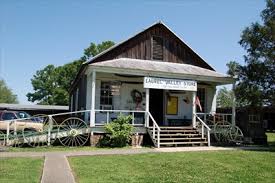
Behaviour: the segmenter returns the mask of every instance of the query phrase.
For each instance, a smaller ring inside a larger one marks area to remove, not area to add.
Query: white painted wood
[[[195,129],[196,127],[196,104],[195,102],[196,98],[196,92],[192,92],[192,125]]]
[[[148,116],[149,109],[150,103],[149,105],[150,99],[149,101],[150,93],[150,89],[148,88],[146,88],[146,103],[145,101],[146,109],[146,113],[147,111],[146,116],[146,127],[149,127],[149,114]]]
[[[96,69],[98,72],[113,73],[123,74],[134,75],[148,76],[161,77],[171,78],[182,79],[186,79],[200,81],[216,82],[218,84],[222,85],[227,84],[231,84],[232,82],[232,78],[228,77],[222,78],[224,77],[215,77],[207,76],[195,75],[197,76],[192,75],[172,73],[157,71],[147,71],[143,70],[127,69],[111,67],[104,67],[93,65],[89,65],[89,67]]]
[[[236,81],[235,81],[232,86],[233,97],[232,106],[232,125],[236,125],[236,120],[235,122],[236,116],[236,102],[235,91],[234,93],[235,89]]]
[[[215,113],[216,113],[217,99],[217,91],[215,86],[213,93],[215,95],[213,96],[212,101],[209,101],[212,103],[210,113],[214,114]]]
[[[95,91],[96,85],[96,72],[97,71],[93,70],[92,75],[92,90],[91,94],[92,92],[91,102],[91,106],[90,121],[90,125],[91,127],[95,126],[95,95],[96,89]]]

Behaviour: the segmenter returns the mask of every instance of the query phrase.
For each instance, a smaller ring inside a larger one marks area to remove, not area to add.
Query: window
[[[21,119],[24,118],[30,118],[31,117],[28,113],[21,111],[16,113],[17,117]]]
[[[107,105],[112,106],[113,102],[112,99],[113,97],[111,83],[109,82],[103,82],[101,83],[100,98],[100,104],[101,106],[105,106]]]
[[[197,106],[197,112],[205,112],[206,101],[205,96],[206,98],[206,89],[204,88],[198,88],[197,92],[197,96],[199,99],[202,109],[202,111],[200,111],[200,110]]]
[[[152,55],[152,59],[155,60],[163,60],[163,38],[161,37],[153,36],[152,41],[152,47],[153,45],[152,52],[153,52]]]
[[[4,113],[2,117],[3,120],[11,120],[16,119],[16,117],[14,113]]]

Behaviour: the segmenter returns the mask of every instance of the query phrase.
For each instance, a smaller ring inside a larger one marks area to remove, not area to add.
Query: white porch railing
[[[153,133],[152,136],[151,136],[154,142],[155,143],[156,143],[157,148],[160,148],[160,132],[161,130],[157,123],[153,117],[150,112],[146,113],[150,116],[149,117],[152,121],[153,122],[152,129],[153,132],[151,133]],[[150,126],[148,122],[148,126],[150,129]],[[157,134],[157,139],[156,136],[156,132]]]
[[[210,128],[212,128],[216,122],[223,121],[223,122],[226,121],[230,123],[232,123],[233,118],[231,113],[196,113],[196,115],[202,119]]]
[[[207,124],[196,114],[195,115],[197,120],[198,118],[199,122],[200,124],[201,122],[201,137],[204,138],[206,137],[205,132],[205,128],[207,131],[207,142],[209,147],[210,145],[210,132],[211,130]]]
[[[101,126],[105,124],[107,124],[112,121],[118,117],[118,115],[124,114],[125,115],[131,115],[132,117],[132,125],[135,126],[146,126],[146,111],[128,110],[102,110],[96,109],[95,112],[95,126]]]

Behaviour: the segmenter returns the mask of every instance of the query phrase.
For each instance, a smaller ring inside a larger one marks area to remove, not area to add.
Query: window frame
[[[161,36],[156,35],[152,35],[151,38],[151,60],[162,61],[164,61],[164,44],[165,42],[163,37]],[[153,45],[154,39],[155,37],[163,39],[162,40],[162,60],[160,59],[154,59],[154,53],[153,55],[154,51],[154,43]]]

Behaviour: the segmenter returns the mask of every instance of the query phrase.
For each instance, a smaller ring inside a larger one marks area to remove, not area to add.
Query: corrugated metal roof
[[[14,104],[0,103],[0,109],[17,110],[57,110],[64,111],[69,110],[69,107],[67,106],[48,105],[30,105],[18,104]]]
[[[201,76],[210,77],[221,78],[232,79],[233,81],[233,78],[229,76],[212,70],[206,69],[200,67],[187,64],[174,63],[168,62],[159,61],[145,60],[126,58],[120,58],[118,59],[109,60],[102,62],[93,63],[89,64],[92,66],[101,67],[118,68],[123,69],[131,69],[138,70],[159,72],[168,73],[180,74],[196,76]]]

